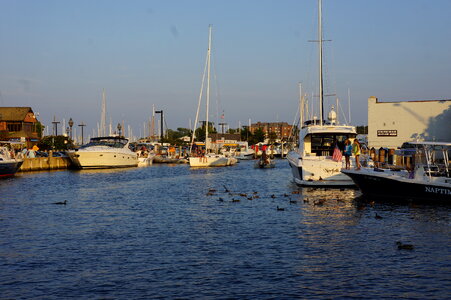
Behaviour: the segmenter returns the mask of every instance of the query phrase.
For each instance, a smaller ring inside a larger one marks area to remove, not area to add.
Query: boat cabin
[[[351,144],[356,137],[356,133],[354,127],[350,126],[320,126],[315,125],[306,127],[301,130],[301,136],[305,137],[301,140],[300,147],[307,156],[332,156],[336,145],[340,150],[344,150],[344,143],[346,139],[350,139]]]
[[[90,142],[87,144],[81,147],[81,148],[85,148],[95,146],[106,146],[116,148],[123,148],[128,142],[128,140],[124,138],[114,137],[94,137],[96,138],[91,138]]]

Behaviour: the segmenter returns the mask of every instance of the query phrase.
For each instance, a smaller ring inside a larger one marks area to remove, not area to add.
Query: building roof
[[[0,107],[0,121],[23,121],[30,112],[34,114],[33,110],[29,107]]]

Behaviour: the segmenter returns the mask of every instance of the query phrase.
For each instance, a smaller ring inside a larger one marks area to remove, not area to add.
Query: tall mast
[[[206,99],[206,134],[205,141],[206,153],[208,150],[208,132],[209,110],[210,90],[210,79],[211,59],[211,47],[212,29],[212,25],[209,25],[209,40],[208,44],[207,61],[207,87],[206,94],[207,92]]]
[[[320,117],[320,121],[321,127],[323,124],[324,113],[323,100],[323,96],[324,98],[323,91],[323,49],[322,42],[323,44],[322,25],[322,0],[318,0],[318,30],[319,52],[319,95]]]
[[[304,120],[304,103],[302,95],[302,85],[299,81],[299,109],[300,121],[300,125],[299,123],[300,128],[302,128]]]
[[[102,107],[101,118],[100,131],[99,135],[101,136],[105,136],[106,134],[106,102],[105,89],[103,89],[102,94]]]

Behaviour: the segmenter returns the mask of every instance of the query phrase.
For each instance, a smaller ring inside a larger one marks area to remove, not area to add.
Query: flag
[[[337,162],[343,161],[342,160],[342,154],[339,148],[337,147],[339,146],[336,146],[333,153],[332,160],[333,160]]]

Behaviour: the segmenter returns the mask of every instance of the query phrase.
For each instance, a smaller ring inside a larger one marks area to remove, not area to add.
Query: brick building
[[[17,141],[24,142],[26,147],[31,147],[39,141],[38,125],[37,127],[38,121],[31,107],[0,107],[0,140],[7,141]]]
[[[293,128],[293,126],[288,124],[287,122],[272,122],[270,123],[259,122],[251,124],[250,131],[254,135],[255,131],[261,128],[265,134],[265,137],[268,138],[270,133],[273,132],[276,134],[276,139],[280,141],[285,140],[287,140],[291,133]]]

